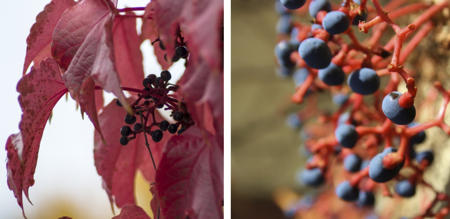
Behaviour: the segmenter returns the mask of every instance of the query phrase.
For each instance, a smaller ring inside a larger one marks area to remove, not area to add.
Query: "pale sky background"
[[[94,218],[111,218],[112,215],[107,197],[101,185],[101,180],[96,171],[93,158],[93,127],[88,119],[82,120],[79,111],[75,111],[75,102],[70,99],[66,102],[63,97],[54,109],[51,124],[47,124],[42,138],[35,176],[35,185],[30,188],[30,197],[34,205],[29,205],[24,196],[24,206],[26,214],[31,219],[38,218],[44,210],[51,211],[55,203],[66,203],[82,212],[86,212]],[[26,38],[32,25],[35,21],[36,16],[50,0],[17,0],[15,1],[3,1],[3,9],[0,15],[2,30],[0,37],[0,67],[2,75],[0,82],[1,106],[2,115],[0,130],[0,218],[9,219],[22,218],[21,211],[12,192],[8,189],[6,181],[6,152],[4,148],[9,135],[18,132],[18,126],[21,115],[21,110],[17,98],[16,85],[21,76],[26,48]],[[143,48],[145,73],[159,73],[161,69],[153,55],[150,45],[148,41]],[[145,6],[148,0],[119,0],[119,8]],[[176,75],[173,80],[177,79],[184,70],[184,61],[179,61],[169,70]],[[110,94],[106,101],[113,99]]]

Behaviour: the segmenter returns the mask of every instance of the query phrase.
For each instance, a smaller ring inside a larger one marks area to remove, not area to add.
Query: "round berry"
[[[125,122],[128,124],[134,124],[136,121],[136,117],[133,115],[127,114],[125,118]]]
[[[275,54],[277,58],[279,64],[287,68],[291,68],[295,66],[297,64],[296,63],[292,61],[290,57],[292,52],[294,52],[297,48],[295,45],[290,42],[286,41],[280,41],[275,48]]]
[[[350,22],[350,21],[346,14],[340,11],[333,11],[326,14],[323,20],[322,25],[327,32],[331,34],[339,34],[344,32],[349,28]]]
[[[120,144],[123,145],[127,145],[129,140],[128,139],[127,137],[123,136],[120,138]]]
[[[390,147],[385,149],[384,150],[384,151],[378,154],[372,158],[369,164],[369,177],[376,182],[383,183],[381,182],[386,182],[390,180],[396,176],[402,167],[403,166],[403,162],[399,164],[394,168],[392,169],[388,169],[383,166],[383,158],[387,155],[396,151],[397,150]]]
[[[434,160],[434,155],[432,151],[431,150],[428,150],[420,152],[416,155],[415,160],[416,158],[416,160],[419,164],[423,161],[426,160],[428,161],[428,165],[432,164],[432,163]]]
[[[371,94],[377,91],[380,85],[380,81],[379,77],[373,69],[369,68],[361,68],[351,73],[348,78],[348,84],[353,91],[359,94],[366,95]]]
[[[411,181],[404,179],[406,180],[399,181],[395,186],[395,192],[399,195],[403,197],[411,197],[415,195],[416,188],[415,188],[416,186],[410,182]]]
[[[169,126],[170,125],[168,121],[164,120],[160,122],[159,125],[160,129],[163,131],[167,130]]]
[[[184,115],[182,112],[176,111],[173,113],[173,119],[176,121],[181,121],[183,119]]]
[[[288,8],[289,9],[294,10],[299,8],[305,4],[305,0],[280,0],[280,1],[284,7]]]
[[[172,134],[176,133],[178,128],[178,124],[170,124],[168,127],[168,128],[169,133],[173,133]]]
[[[324,181],[324,177],[321,169],[319,168],[315,168],[311,169],[306,169],[299,173],[298,177],[299,181],[308,186],[316,187],[321,185]]]
[[[276,0],[275,3],[275,9],[279,15],[286,15],[290,14],[289,10],[286,9],[286,7],[284,7],[280,1]]]
[[[420,132],[410,138],[410,143],[413,144],[419,144],[424,142],[426,138],[426,133],[423,131]],[[420,124],[413,122],[407,125],[409,126],[407,127],[411,128],[416,126]]]
[[[151,74],[147,76],[146,79],[148,79],[149,83],[151,83],[151,84],[155,82],[157,77],[156,76],[155,74]]]
[[[322,40],[317,38],[308,38],[303,41],[300,45],[299,50],[300,55],[305,62],[309,66],[313,68],[320,69],[325,68],[330,64],[332,56],[331,52],[329,48],[326,43]]]
[[[394,91],[389,94],[385,96],[382,102],[382,110],[386,117],[390,119],[393,123],[400,125],[404,125],[408,124],[414,120],[416,113],[415,107],[413,106],[412,106],[408,108],[404,108],[399,105],[399,98],[403,94],[397,91]]]
[[[373,193],[369,191],[361,191],[360,190],[359,195],[357,202],[357,205],[361,207],[369,207],[374,205],[375,203],[375,198]]]
[[[349,181],[345,181],[341,183],[336,187],[336,191],[335,191],[338,197],[345,201],[349,201],[350,202],[355,201],[357,200],[359,195],[359,191],[357,187],[352,187]]]
[[[349,154],[351,155],[347,155],[344,160],[344,167],[347,171],[352,172],[357,172],[359,171],[361,166],[362,160],[358,155],[354,154]]]
[[[163,132],[160,130],[154,130],[156,131],[152,131],[150,134],[152,138],[152,139],[154,142],[158,142],[162,139],[163,135]]]
[[[357,141],[359,137],[358,133],[356,131],[355,126],[346,124],[339,124],[339,125],[335,131],[335,134],[336,138],[340,145],[347,148],[353,148]]]
[[[140,123],[136,123],[133,128],[135,132],[141,132],[143,128],[143,125]]]
[[[322,69],[320,69],[318,73],[319,79],[323,81],[326,84],[330,86],[341,85],[345,80],[345,74],[341,68],[335,64],[331,62],[330,63],[326,68]]]
[[[165,70],[161,72],[161,79],[165,81],[169,81],[171,78],[171,73],[169,71]]]
[[[188,49],[184,46],[180,46],[176,47],[175,51],[175,55],[178,57],[185,58],[187,58],[189,54]]]
[[[349,121],[350,117],[350,113],[348,112],[344,112],[346,113],[341,114],[338,119],[338,125],[340,126],[341,124],[345,124]]]
[[[276,27],[277,33],[281,34],[285,34],[286,35],[290,34],[293,29],[293,26],[291,20],[291,16],[289,15],[283,15],[285,16],[281,16],[278,21]],[[298,33],[298,28],[297,31]],[[295,36],[296,38],[296,35]]]
[[[131,134],[132,132],[131,128],[128,126],[123,126],[120,131],[121,135],[123,136],[127,136]]]
[[[329,1],[327,0],[312,0],[309,6],[309,14],[314,18],[316,18],[317,13],[322,10],[327,12],[331,11],[331,5]]]

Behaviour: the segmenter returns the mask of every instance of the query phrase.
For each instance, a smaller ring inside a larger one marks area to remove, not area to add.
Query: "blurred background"
[[[107,195],[103,189],[101,179],[98,175],[94,165],[93,152],[93,137],[94,129],[89,119],[82,120],[80,112],[75,109],[76,103],[70,98],[62,98],[54,108],[51,123],[46,126],[41,142],[35,176],[35,185],[30,188],[30,198],[34,205],[24,200],[25,213],[29,219],[47,219],[67,216],[86,219],[109,218],[113,216]],[[21,110],[17,98],[16,85],[21,77],[26,48],[26,38],[33,23],[38,15],[51,0],[31,0],[3,1],[3,11],[0,15],[0,22],[3,30],[0,39],[0,68],[3,76],[0,82],[1,108],[2,116],[0,130],[0,158],[1,162],[0,167],[0,219],[18,219],[23,218],[21,210],[17,203],[13,193],[7,186],[6,169],[6,153],[4,146],[9,135],[18,132],[18,126],[21,116]],[[141,47],[144,57],[144,70],[146,74],[154,73],[159,74],[161,69],[154,56],[150,43],[146,40]],[[135,192],[139,204],[149,213],[150,192],[148,184],[139,173],[135,184],[137,188]],[[143,7],[150,1],[146,0],[119,0],[118,8],[129,7]],[[174,83],[184,71],[184,61],[179,61],[171,69]],[[105,103],[109,103],[114,97],[108,93],[105,97]],[[116,213],[120,212],[116,208]]]
[[[294,81],[277,78],[276,71],[277,67],[273,49],[277,42],[276,26],[279,17],[274,8],[275,0],[232,0],[231,11],[231,96],[232,100],[231,113],[231,163],[232,219],[257,218],[261,219],[286,218],[285,214],[277,204],[289,199],[294,200],[324,191],[323,189],[309,189],[301,185],[296,179],[296,173],[303,168],[307,158],[303,152],[300,132],[289,128],[286,123],[286,119],[290,112],[295,112],[308,105],[296,106],[289,101],[295,89]],[[420,74],[419,92],[423,92],[418,99],[423,98],[431,88],[431,82],[437,80],[443,82],[447,81],[447,89],[449,85],[450,65],[449,51],[450,46],[449,21],[442,17],[434,20],[447,27],[438,28],[422,41],[416,52],[410,55],[408,67],[416,74]],[[437,151],[435,163],[425,175],[425,179],[440,191],[449,191],[448,187],[450,162],[445,156],[450,156],[450,139],[440,130],[435,128],[427,131],[428,140],[417,148],[421,150],[433,148]],[[395,207],[396,212],[391,214],[389,218],[412,215],[417,211],[423,197],[405,200],[377,197],[380,201],[376,208],[377,213]],[[427,121],[435,115],[440,105],[425,108],[417,117],[417,122]],[[333,110],[336,106],[332,103],[330,94],[322,94],[318,101],[319,108]],[[333,208],[342,211],[355,211],[356,208],[339,201]],[[302,22],[307,23],[310,18],[308,14]],[[312,215],[304,218],[320,218]],[[450,122],[450,118],[448,114],[446,122]],[[403,1],[408,4],[414,1]],[[383,4],[389,1],[379,1]],[[334,192],[329,193],[334,197]],[[321,206],[326,208],[331,206]]]

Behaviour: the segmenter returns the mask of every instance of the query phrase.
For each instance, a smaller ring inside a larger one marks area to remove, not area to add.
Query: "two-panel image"
[[[194,219],[353,218],[357,219],[450,218],[450,115],[447,111],[450,99],[450,1],[446,0],[187,0],[47,0],[31,1],[19,0],[4,2],[6,10],[0,15],[4,28],[0,56],[4,77],[1,84],[3,118],[0,178],[0,218],[11,219],[89,219],[103,218],[126,219]]]

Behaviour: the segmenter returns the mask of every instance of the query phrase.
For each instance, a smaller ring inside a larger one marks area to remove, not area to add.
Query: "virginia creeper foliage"
[[[136,203],[134,195],[134,181],[136,172],[140,170],[152,186],[153,199],[151,204],[155,218],[223,218],[223,44],[223,0],[182,1],[178,0],[154,0],[142,7],[117,9],[117,0],[52,0],[37,17],[27,39],[27,48],[22,79],[18,82],[19,102],[23,113],[19,126],[20,132],[10,135],[6,143],[7,156],[8,186],[13,192],[19,205],[23,210],[23,194],[30,200],[29,189],[33,184],[40,143],[45,126],[56,103],[67,93],[79,104],[82,113],[86,113],[95,128],[94,145],[94,156],[96,168],[111,202],[121,209],[121,213],[113,218],[150,218]],[[143,68],[143,58],[139,46],[148,39],[154,47],[154,52],[160,65],[166,70],[179,59],[186,59],[186,70],[177,84],[169,84],[170,72],[162,72],[159,77],[153,73],[145,78]],[[105,104],[103,100],[103,91],[113,93],[118,99]],[[160,110],[171,110],[171,115],[169,119],[159,114]],[[142,19],[141,35],[136,30],[136,19]],[[139,15],[134,11],[144,11]],[[128,124],[135,126],[124,128]]]
[[[296,128],[302,127],[305,150],[310,157],[305,168],[297,176],[304,185],[316,187],[323,186],[327,188],[317,198],[317,202],[303,200],[290,206],[281,205],[288,215],[296,214],[300,217],[309,215],[306,210],[310,208],[326,215],[331,214],[332,197],[339,197],[341,201],[351,202],[364,209],[373,207],[377,201],[375,194],[391,197],[410,198],[419,192],[419,186],[433,192],[434,198],[422,202],[417,218],[431,217],[442,218],[448,215],[450,207],[450,196],[435,188],[422,177],[433,163],[434,155],[432,150],[416,151],[415,145],[420,144],[426,140],[426,130],[436,126],[450,136],[450,127],[444,120],[450,97],[450,90],[438,81],[433,83],[434,91],[420,90],[415,86],[419,83],[421,73],[405,67],[407,59],[412,52],[434,28],[443,24],[435,17],[442,16],[442,11],[449,9],[450,1],[436,1],[432,3],[412,2],[400,0],[385,1],[386,5],[382,5],[379,0],[344,0],[338,5],[326,0],[312,0],[307,2],[296,0],[288,1],[276,0],[276,8],[281,17],[278,26],[279,42],[274,50],[280,68],[278,72],[283,77],[292,76],[297,86],[291,100],[297,104],[307,103],[304,109],[288,116],[288,124]],[[440,103],[440,109],[434,119],[420,123],[415,122],[416,114],[433,103]],[[318,94],[325,92],[331,93],[338,110],[333,112],[320,110],[317,106]],[[306,14],[308,9],[314,23],[310,25],[285,18]],[[417,15],[409,23],[403,24],[397,19],[413,13]],[[352,208],[346,208],[338,213],[344,218],[358,215],[347,212]],[[424,94],[422,99],[416,98],[419,92]],[[361,32],[362,37],[357,37],[356,31]],[[383,43],[384,38],[388,38],[387,43]],[[389,27],[394,34],[387,32]]]

